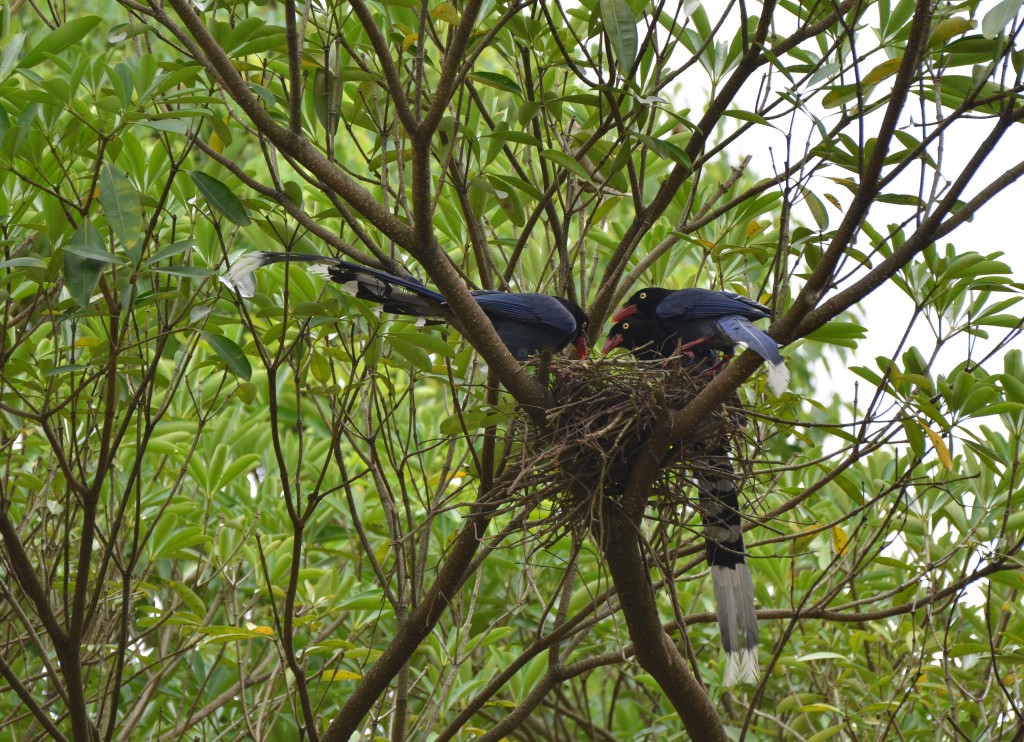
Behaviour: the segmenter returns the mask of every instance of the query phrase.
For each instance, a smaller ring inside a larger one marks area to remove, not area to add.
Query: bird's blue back
[[[770,310],[764,305],[735,293],[697,288],[689,288],[671,292],[657,305],[656,312],[657,318],[671,327],[674,323],[695,321],[705,319],[716,319],[727,316],[739,316],[753,321],[770,316]]]

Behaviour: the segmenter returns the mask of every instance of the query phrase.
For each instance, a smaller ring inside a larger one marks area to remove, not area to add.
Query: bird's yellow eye
[[[646,292],[642,292],[639,294],[639,298],[642,299],[646,299],[647,297],[647,296]]]
[[[630,323],[626,322],[621,325],[621,328],[624,330],[628,330],[630,326]]]

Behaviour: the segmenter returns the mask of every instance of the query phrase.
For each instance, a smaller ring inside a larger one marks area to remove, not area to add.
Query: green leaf
[[[832,86],[829,91],[822,100],[822,105],[826,108],[832,108],[840,106],[855,99],[861,94],[866,98],[871,89],[870,86],[860,86],[853,84]]]
[[[409,343],[419,346],[429,353],[439,355],[446,357],[454,357],[455,351],[451,345],[441,338],[434,334],[420,331],[414,332],[407,332],[391,331],[387,336],[390,341],[397,337]]]
[[[880,63],[866,74],[861,81],[861,85],[873,85],[895,74],[899,69],[903,61],[903,57],[899,56]]]
[[[37,268],[46,269],[46,262],[39,258],[31,256],[24,257],[14,258],[0,262],[0,270],[10,268],[20,267],[27,268]]]
[[[18,56],[22,49],[27,35],[23,32],[9,36],[3,48],[3,53],[0,57],[0,81],[4,80],[15,66],[18,60]]]
[[[638,46],[638,38],[636,21],[628,3],[624,0],[600,0],[600,11],[605,30],[610,40],[619,67],[625,73],[629,71],[636,57]]]
[[[174,243],[157,251],[146,259],[145,265],[151,266],[161,261],[181,254],[194,247],[196,243],[194,239],[185,239]]]
[[[163,580],[180,599],[190,612],[198,616],[202,616],[206,611],[205,606],[202,600],[197,594],[184,584],[173,580],[166,579]]]
[[[124,265],[126,262],[124,258],[109,252],[103,248],[102,236],[100,236],[100,246],[98,250],[95,245],[69,243],[65,248],[65,253],[69,252],[80,257],[101,263],[117,265]]]
[[[254,384],[250,382],[243,382],[238,384],[235,392],[239,399],[245,404],[249,404],[256,399],[258,391],[258,387]]]
[[[454,6],[447,2],[442,2],[430,9],[430,15],[453,26],[458,25],[459,21],[458,13]]]
[[[330,362],[320,353],[314,350],[310,356],[309,369],[316,381],[322,384],[328,384],[332,379]]]
[[[723,115],[754,123],[770,126],[772,125],[768,120],[761,116],[752,112],[746,111],[739,109],[731,109],[723,113]]]
[[[160,131],[183,135],[188,133],[191,123],[191,119],[174,118],[176,119],[152,119],[139,122],[142,125]]]
[[[972,411],[971,417],[979,417],[991,415],[1016,414],[1024,410],[1024,404],[1016,402],[1004,401],[1006,402],[998,402]]]
[[[223,336],[204,331],[200,331],[201,335],[233,374],[246,380],[250,379],[252,372],[250,363],[237,343]]]
[[[79,306],[87,307],[106,263],[119,261],[106,251],[102,236],[89,221],[85,221],[76,231],[63,252],[63,265],[66,287]]]
[[[141,23],[123,23],[110,27],[107,37],[108,44],[117,44],[126,40],[146,33],[151,30],[147,24]]]
[[[216,489],[223,489],[237,479],[245,480],[246,473],[255,468],[261,463],[261,456],[257,454],[244,454],[231,460],[221,472],[217,473]]]
[[[862,366],[853,366],[848,369],[858,376],[865,379],[873,385],[877,386],[881,385],[883,380],[881,375],[866,367]]]
[[[876,200],[880,202],[901,205],[918,207],[923,208],[925,205],[919,197],[908,194],[880,194]]]
[[[907,441],[915,455],[921,457],[925,454],[924,432],[916,422],[909,419],[905,419],[900,423],[907,437]]]
[[[832,320],[806,336],[806,339],[827,344],[837,345],[843,347],[854,348],[858,347],[858,341],[866,337],[866,328],[854,322]]]
[[[522,131],[514,130],[506,130],[502,131],[496,131],[482,136],[481,139],[486,138],[491,138],[501,141],[518,143],[536,147],[542,147],[542,142],[534,136]]]
[[[101,171],[99,200],[112,230],[125,248],[134,263],[138,263],[141,258],[141,250],[135,249],[143,235],[143,221],[139,194],[125,175],[106,163]]]
[[[57,55],[66,48],[86,36],[102,19],[98,16],[87,16],[69,21],[50,32],[24,56],[18,64],[19,69],[28,69],[47,59],[47,55]]]
[[[684,150],[677,145],[669,141],[662,139],[658,139],[643,133],[632,133],[633,136],[661,158],[666,160],[670,160],[685,167],[689,167],[691,163]]]
[[[343,599],[334,604],[332,608],[333,611],[354,610],[368,610],[375,611],[380,609],[384,602],[383,592],[379,589],[371,589]]]
[[[206,643],[215,644],[254,639],[273,639],[273,633],[271,632],[226,626],[205,626],[199,627],[199,631],[207,636]]]
[[[205,278],[215,274],[216,270],[194,266],[162,266],[153,268],[153,272],[187,278]]]
[[[986,13],[982,21],[982,35],[988,39],[992,39],[1002,32],[1007,25],[1014,19],[1024,0],[1003,0]]]
[[[957,16],[946,18],[940,21],[932,31],[928,44],[931,47],[942,45],[954,36],[960,35],[972,30],[977,26],[977,22],[973,20]]]
[[[50,369],[43,374],[45,379],[61,375],[62,374],[81,371],[88,369],[89,366],[82,364],[71,364],[60,366]]]
[[[199,171],[189,171],[190,176],[198,189],[212,206],[234,224],[245,227],[251,223],[244,207],[241,202],[226,185],[214,177]]]
[[[422,371],[428,372],[432,370],[432,365],[428,353],[423,349],[419,343],[412,340],[408,335],[396,333],[390,333],[388,336],[388,342],[392,349],[409,362],[416,368]]]
[[[470,79],[500,90],[522,96],[523,92],[521,88],[516,81],[505,75],[498,73],[482,71],[475,71],[467,76]]]
[[[802,655],[796,658],[796,662],[803,662],[818,661],[828,659],[832,659],[845,661],[849,661],[849,658],[845,655],[839,653],[828,651],[820,651]]]
[[[502,409],[485,406],[464,410],[461,417],[457,413],[442,420],[439,425],[439,431],[444,435],[460,435],[463,431],[463,423],[468,432],[498,425],[507,420],[509,415]]]
[[[820,199],[810,190],[801,186],[801,191],[805,199],[805,201],[817,225],[820,230],[827,230],[829,223],[828,213]]]
[[[542,157],[556,163],[576,175],[581,179],[588,182],[592,182],[591,177],[578,161],[564,152],[557,150],[549,149],[540,153]]]
[[[326,129],[329,125],[331,131],[336,133],[341,119],[341,102],[342,96],[340,90],[341,82],[337,75],[327,69],[319,68],[314,74],[313,97],[315,115],[319,121]]]
[[[823,742],[834,737],[847,728],[847,724],[844,722],[829,727],[814,734],[807,738],[807,742]]]

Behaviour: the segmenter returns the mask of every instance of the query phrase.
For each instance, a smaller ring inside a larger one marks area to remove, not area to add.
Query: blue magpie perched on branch
[[[337,284],[348,293],[357,298],[379,303],[386,312],[432,319],[443,318],[449,306],[442,295],[415,280],[401,277],[336,258],[312,254],[281,252],[255,252],[243,256],[234,262],[222,278],[227,285],[238,290],[242,296],[252,296],[255,291],[254,271],[266,265],[278,262],[303,262],[309,264],[309,270]],[[538,293],[515,293],[500,291],[472,291],[473,296],[513,356],[520,362],[541,351],[557,352],[573,342],[581,359],[586,357],[588,318],[578,305],[566,299]]]
[[[646,317],[656,321],[663,332],[676,338],[681,348],[704,347],[731,355],[736,345],[744,344],[768,361],[768,382],[774,393],[779,396],[788,386],[789,374],[777,342],[763,331],[753,326],[751,322],[771,316],[768,307],[746,297],[730,292],[693,288],[677,290],[650,287],[636,291],[612,319],[617,323],[636,316]]]

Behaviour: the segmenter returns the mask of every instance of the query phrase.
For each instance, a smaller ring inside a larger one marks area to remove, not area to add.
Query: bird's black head
[[[576,323],[576,331],[571,340],[575,345],[578,355],[581,360],[587,357],[589,322],[589,318],[578,304],[574,302],[560,297],[556,297],[559,302],[571,313]]]
[[[678,357],[683,365],[692,374],[715,367],[719,359],[717,353],[703,345],[679,353],[679,337],[665,329],[663,325],[652,317],[637,314],[629,318],[617,323],[610,329],[602,352],[606,354],[619,345],[629,350],[637,360],[651,361]]]
[[[630,317],[641,315],[652,318],[658,306],[673,290],[655,287],[647,287],[636,292],[625,302],[623,306],[613,317],[613,322],[620,322]]]
[[[673,352],[678,341],[653,318],[637,314],[613,325],[609,332],[602,352],[606,354],[616,347],[620,346],[630,350],[637,359],[650,360],[669,357]]]

